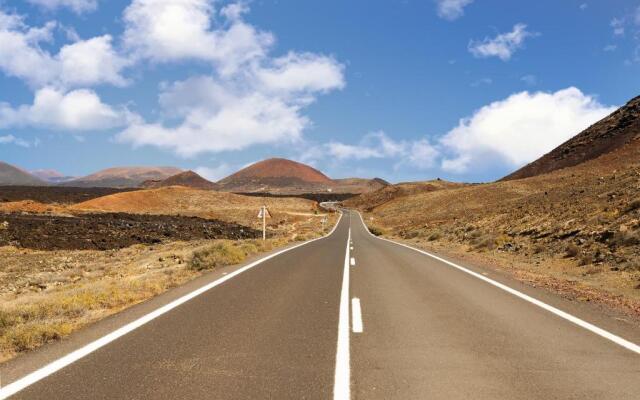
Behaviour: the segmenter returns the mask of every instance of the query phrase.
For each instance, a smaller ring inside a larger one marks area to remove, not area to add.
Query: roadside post
[[[271,218],[271,216],[265,204],[260,209],[260,210],[258,214],[258,218],[262,218],[263,241],[266,240],[266,217]]]

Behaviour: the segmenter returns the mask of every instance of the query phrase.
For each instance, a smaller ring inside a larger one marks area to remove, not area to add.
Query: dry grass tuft
[[[197,271],[200,271],[212,269],[219,267],[241,263],[245,259],[247,255],[246,251],[250,249],[246,245],[244,249],[236,245],[232,242],[226,241],[215,243],[215,244],[204,249],[194,252],[194,253],[189,263],[190,268]],[[257,250],[254,245],[253,249]]]

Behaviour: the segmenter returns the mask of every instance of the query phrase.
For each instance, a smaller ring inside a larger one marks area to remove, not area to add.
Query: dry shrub
[[[532,251],[535,254],[539,254],[544,252],[546,248],[543,244],[539,243],[537,243],[533,246]]]
[[[569,243],[565,249],[565,254],[567,258],[575,257],[580,253],[580,249],[576,244],[572,243]]]
[[[442,237],[442,233],[439,231],[433,231],[428,237],[428,241],[434,241],[438,240]]]
[[[236,246],[232,243],[227,241],[221,241],[201,250],[194,252],[189,264],[190,268],[199,271],[217,268],[218,267],[237,264],[243,261],[247,255],[241,247]]]
[[[579,260],[579,265],[582,266],[586,266],[591,264],[594,262],[594,258],[592,254],[588,253],[583,255],[582,255]]]
[[[640,197],[639,199],[635,199],[633,200],[627,205],[626,212],[630,212],[640,209]]]
[[[620,246],[634,246],[640,244],[640,233],[637,231],[618,231],[614,236],[611,241],[612,244]]]
[[[373,235],[377,236],[381,236],[385,234],[385,230],[379,227],[375,226],[369,226],[369,230]]]
[[[497,244],[497,240],[496,235],[492,234],[483,234],[471,239],[471,243],[476,250],[492,250],[496,248]]]

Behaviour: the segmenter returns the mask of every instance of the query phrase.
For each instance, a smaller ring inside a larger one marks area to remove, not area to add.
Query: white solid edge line
[[[338,333],[335,370],[333,400],[350,400],[350,333],[349,326],[350,322],[349,313],[349,251],[350,229],[349,229],[343,272],[342,286],[340,300]]]
[[[355,333],[363,333],[363,326],[361,308],[361,303],[359,298],[352,298],[352,331]]]
[[[355,266],[355,259],[356,258],[352,257],[350,259],[350,264],[351,266]]]
[[[94,341],[74,351],[23,377],[0,389],[0,400],[3,400],[50,375],[54,373],[140,327],[158,317],[215,287],[252,268],[266,261],[284,253],[308,244],[329,237],[334,233],[344,214],[341,212],[338,220],[332,230],[326,235],[279,251],[249,264],[210,283],[199,288],[141,317]]]
[[[604,338],[637,354],[640,354],[640,346],[592,324],[561,310],[523,293],[508,286],[447,260],[420,249],[388,239],[375,236],[370,232],[363,219],[362,215],[358,212],[362,223],[368,233],[375,238],[389,242],[421,253],[457,269],[507,292],[519,298],[537,306],[589,331]]]

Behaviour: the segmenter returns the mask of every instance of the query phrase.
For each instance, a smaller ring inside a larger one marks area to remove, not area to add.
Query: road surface
[[[229,279],[54,372],[48,371],[13,394],[18,399],[455,399],[640,399],[640,355],[632,348],[622,346],[614,339],[604,337],[550,311],[429,256],[370,235],[358,214],[347,211],[331,235],[278,255]]]

